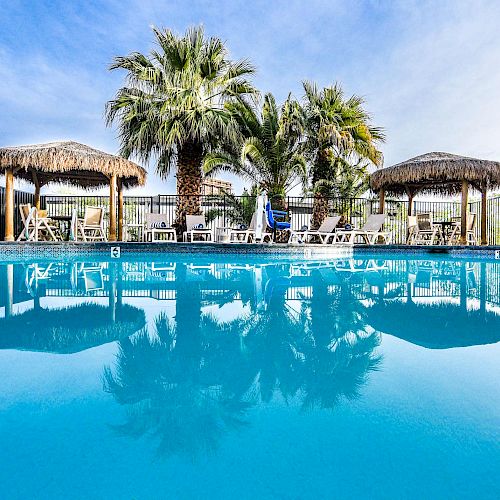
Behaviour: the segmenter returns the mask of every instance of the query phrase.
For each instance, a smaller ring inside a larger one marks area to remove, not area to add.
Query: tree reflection
[[[335,407],[342,399],[357,398],[369,372],[377,368],[380,360],[373,352],[379,343],[379,335],[367,328],[362,311],[350,293],[349,285],[331,288],[317,276],[313,281],[312,296],[291,303],[287,296],[291,283],[284,267],[270,266],[263,284],[265,305],[230,321],[221,321],[203,312],[199,284],[189,280],[183,270],[179,270],[175,323],[162,314],[156,318],[154,332],[143,330],[140,334],[121,342],[115,369],[106,368],[104,372],[104,388],[114,396],[118,403],[128,408],[126,422],[116,427],[120,433],[131,437],[152,436],[158,441],[157,452],[159,456],[178,454],[194,456],[215,451],[224,434],[239,429],[249,423],[249,408],[282,399],[303,409]]]
[[[201,322],[203,335],[200,340],[193,336],[193,343],[199,343],[189,351],[197,355],[189,355],[184,349],[189,342],[187,334],[183,342],[179,342],[180,335],[174,323],[162,314],[155,320],[155,336],[150,336],[146,329],[136,336],[121,342],[115,372],[106,367],[104,373],[104,389],[111,393],[119,403],[128,407],[127,421],[116,428],[121,433],[132,437],[151,436],[158,440],[157,455],[186,454],[193,456],[201,452],[211,452],[215,450],[220,439],[225,432],[242,426],[245,422],[245,413],[250,404],[245,398],[242,389],[246,386],[230,380],[235,373],[224,363],[230,360],[236,365],[240,351],[238,342],[226,342],[227,339],[237,339],[238,322],[228,325],[219,325],[211,316],[203,316]]]

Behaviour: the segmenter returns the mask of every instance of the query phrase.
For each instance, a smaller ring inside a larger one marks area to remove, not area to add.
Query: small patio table
[[[439,225],[441,226],[442,234],[445,239],[445,243],[446,243],[452,226],[456,223],[454,222],[450,220],[451,221],[433,221],[433,224]]]
[[[52,216],[48,216],[48,219],[54,221],[58,222],[60,227],[60,232],[61,236],[64,234],[64,240],[69,242],[71,230],[71,224],[72,216],[68,215],[54,215]],[[64,233],[63,231],[61,227],[62,225],[66,226]]]

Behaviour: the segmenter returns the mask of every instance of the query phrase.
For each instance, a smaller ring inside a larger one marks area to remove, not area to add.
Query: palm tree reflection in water
[[[352,399],[357,398],[369,372],[378,368],[380,358],[373,353],[379,342],[379,334],[368,331],[358,301],[352,297],[349,282],[330,287],[318,274],[312,281],[312,295],[294,300],[286,299],[291,286],[288,266],[281,265],[266,266],[264,273],[262,303],[248,301],[250,311],[231,321],[219,321],[213,315],[200,312],[203,305],[209,305],[201,300],[200,284],[186,278],[186,266],[178,264],[176,314],[175,323],[162,314],[155,319],[155,333],[144,330],[138,335],[120,342],[120,349],[114,370],[108,367],[104,370],[104,385],[118,403],[127,407],[127,421],[116,428],[120,433],[134,437],[151,436],[158,441],[157,452],[159,456],[181,454],[193,457],[203,453],[215,451],[224,434],[250,424],[249,409],[267,404],[292,404],[304,409],[335,407],[343,398]],[[247,296],[254,285],[253,269],[248,269],[244,280],[240,278],[241,296]]]

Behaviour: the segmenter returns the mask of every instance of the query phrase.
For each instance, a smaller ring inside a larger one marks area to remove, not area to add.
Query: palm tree
[[[188,29],[184,36],[176,36],[172,31],[153,28],[157,48],[146,55],[136,52],[124,57],[116,57],[110,68],[127,70],[126,85],[119,89],[114,99],[108,102],[106,108],[107,125],[118,122],[121,144],[121,153],[126,157],[135,156],[145,161],[155,158],[157,173],[165,178],[175,167],[177,172],[177,226],[182,229],[185,224],[185,215],[200,213],[201,205],[202,161],[205,154],[223,143],[238,142],[240,131],[230,112],[224,107],[228,103],[245,103],[248,98],[256,95],[256,91],[247,78],[255,72],[253,66],[246,60],[233,62],[228,59],[227,49],[219,38],[205,36],[202,27],[193,27]]]
[[[255,212],[256,201],[258,193],[258,188],[254,184],[249,193],[245,188],[241,196],[237,196],[232,193],[222,190],[222,194],[210,196],[209,200],[214,202],[215,207],[206,212],[206,220],[214,220],[218,217],[224,217],[224,224],[229,223],[230,225],[241,224],[249,225]]]
[[[352,163],[356,165],[359,160],[367,160],[377,166],[382,163],[382,155],[376,145],[384,140],[383,129],[370,125],[370,116],[363,108],[364,102],[362,98],[354,95],[346,100],[342,89],[339,84],[319,90],[315,84],[308,82],[304,82],[305,98],[305,104],[304,108],[307,134],[307,149],[312,165],[312,184],[315,191],[312,223],[313,227],[318,227],[328,214],[328,202],[327,193],[322,187],[322,183],[330,183],[336,181],[338,173],[337,169],[338,161],[342,160],[344,167]]]
[[[224,147],[207,155],[204,162],[205,174],[212,174],[220,170],[230,171],[250,181],[263,191],[279,206],[283,206],[286,194],[297,183],[307,184],[307,165],[304,155],[300,120],[301,116],[299,104],[289,96],[283,105],[279,108],[272,94],[268,93],[264,98],[262,109],[257,111],[244,103],[235,103],[226,106],[238,123],[242,134],[245,138],[239,146]]]
[[[356,198],[364,194],[369,188],[369,182],[368,161],[358,158],[355,162],[350,159],[343,156],[334,156],[332,152],[331,157],[331,179],[322,179],[316,182],[313,192],[320,191],[330,197],[348,200],[349,199]]]

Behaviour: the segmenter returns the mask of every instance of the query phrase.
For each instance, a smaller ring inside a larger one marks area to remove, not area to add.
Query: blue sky
[[[224,38],[233,58],[248,58],[259,68],[254,82],[263,92],[271,91],[281,100],[290,92],[301,98],[301,80],[310,79],[322,86],[340,81],[346,92],[364,95],[375,124],[385,127],[388,141],[383,147],[386,166],[424,152],[437,150],[499,160],[500,154],[500,45],[497,38],[500,21],[500,2],[475,0],[406,1],[360,0],[257,1],[161,0],[11,0],[2,2],[0,13],[0,146],[73,139],[113,153],[119,149],[115,130],[105,128],[103,117],[104,104],[122,83],[123,74],[106,70],[114,56],[136,51],[148,51],[152,45],[151,24],[183,32],[189,25],[203,24],[207,32]],[[151,170],[146,191],[153,193],[172,193],[175,188],[175,180],[160,181]]]

